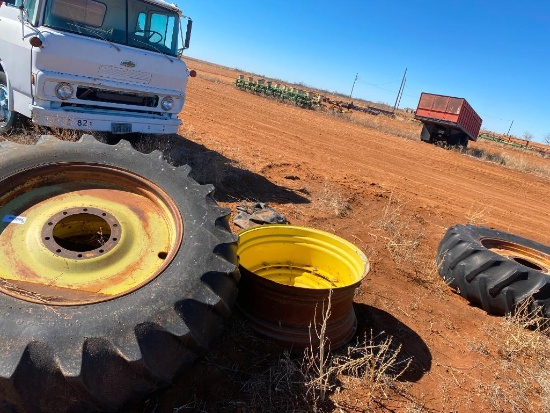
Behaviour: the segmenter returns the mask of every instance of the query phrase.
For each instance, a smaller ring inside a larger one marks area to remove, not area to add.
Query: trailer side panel
[[[468,103],[465,99],[448,96],[426,93],[422,93],[419,102],[415,117],[424,122],[429,122],[449,126],[461,130],[467,134],[470,140],[476,140],[481,126],[482,120]]]

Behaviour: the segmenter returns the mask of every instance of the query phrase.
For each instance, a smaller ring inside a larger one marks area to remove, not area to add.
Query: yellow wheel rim
[[[366,275],[369,270],[369,264],[367,258],[356,246],[337,236],[317,229],[288,225],[267,225],[249,229],[240,233],[238,251],[241,266],[245,268],[258,276],[280,284],[308,289],[334,289],[358,284]]]
[[[0,182],[4,192],[0,199],[0,218],[4,220],[0,225],[0,290],[19,299],[56,305],[78,305],[103,301],[127,294],[143,286],[159,275],[173,259],[180,247],[183,231],[183,224],[177,207],[168,195],[154,183],[131,172],[107,165],[72,163],[39,166],[16,174]]]

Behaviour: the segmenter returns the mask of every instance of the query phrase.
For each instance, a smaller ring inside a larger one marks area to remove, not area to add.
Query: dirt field
[[[437,246],[447,227],[460,223],[475,223],[511,232],[550,245],[549,179],[509,168],[419,141],[420,125],[412,121],[358,113],[340,114],[303,109],[238,90],[234,85],[237,71],[189,59],[187,64],[199,74],[190,82],[181,135],[210,162],[194,162],[196,179],[217,184],[217,200],[235,213],[236,206],[246,201],[264,201],[285,215],[292,224],[310,226],[336,234],[360,246],[373,266],[356,295],[355,310],[359,319],[359,335],[391,335],[394,344],[402,346],[400,356],[413,360],[409,370],[399,380],[377,392],[360,380],[340,378],[324,404],[317,399],[304,404],[307,388],[289,384],[291,373],[274,378],[285,358],[283,348],[255,336],[236,312],[218,346],[194,366],[192,373],[168,390],[157,395],[133,411],[169,412],[194,411],[393,411],[401,412],[548,411],[549,395],[546,354],[510,351],[511,329],[502,317],[489,316],[451,291],[437,276],[434,261]],[[550,161],[528,152],[504,148],[491,142],[470,142],[472,148],[511,156],[547,169]],[[521,332],[517,341],[531,340],[530,332]]]
[[[534,174],[525,170],[550,171],[550,159],[487,141],[470,142],[470,149],[514,158],[521,167],[514,169],[419,141],[421,124],[403,116],[394,119],[362,113],[343,113],[304,109],[236,89],[234,82],[241,72],[186,58],[189,67],[199,74],[190,80],[186,106],[181,116],[184,122],[177,140],[186,151],[196,181],[215,184],[217,201],[235,214],[237,206],[246,202],[265,202],[284,215],[291,224],[313,227],[339,235],[360,247],[369,259],[372,268],[355,295],[354,306],[358,319],[358,340],[372,337],[376,345],[391,337],[393,349],[400,349],[395,370],[410,361],[409,367],[397,380],[385,379],[377,387],[364,378],[345,375],[334,378],[324,400],[302,381],[303,356],[254,334],[236,309],[223,334],[209,354],[200,358],[178,382],[125,412],[132,413],[227,412],[371,412],[541,412],[550,410],[550,368],[548,339],[468,304],[438,277],[434,259],[439,242],[450,225],[470,223],[497,228],[550,245],[550,173]]]

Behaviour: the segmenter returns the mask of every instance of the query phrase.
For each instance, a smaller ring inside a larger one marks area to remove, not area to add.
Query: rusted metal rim
[[[487,237],[481,239],[480,243],[486,248],[508,259],[516,262],[525,266],[539,271],[545,273],[550,274],[550,256],[538,250],[516,243],[509,241],[496,238],[491,238]]]
[[[170,263],[178,251],[183,237],[183,224],[177,207],[169,195],[154,183],[137,174],[114,166],[88,163],[54,163],[38,166],[19,172],[0,181],[2,192],[0,199],[0,255],[0,291],[23,300],[54,305],[79,305],[109,300],[127,294],[140,288],[158,276]]]
[[[243,231],[239,236],[238,252],[240,263],[241,279],[239,285],[238,307],[249,320],[251,328],[261,334],[299,349],[318,344],[319,340],[313,329],[319,328],[330,301],[330,316],[326,321],[326,335],[332,348],[337,348],[347,343],[355,334],[357,322],[353,307],[353,298],[355,290],[369,271],[369,261],[356,246],[335,235],[311,228],[283,225],[266,225]]]
[[[97,208],[86,207],[69,208],[53,215],[44,225],[42,232],[42,239],[45,247],[55,254],[70,259],[90,259],[109,252],[120,242],[122,228],[116,217],[108,212]]]

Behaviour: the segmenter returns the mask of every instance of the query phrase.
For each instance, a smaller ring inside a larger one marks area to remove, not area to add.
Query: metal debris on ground
[[[265,224],[287,224],[289,223],[284,216],[271,207],[264,203],[259,202],[257,203],[250,203],[242,204],[236,207],[238,212],[233,221],[236,226],[245,229]]]

